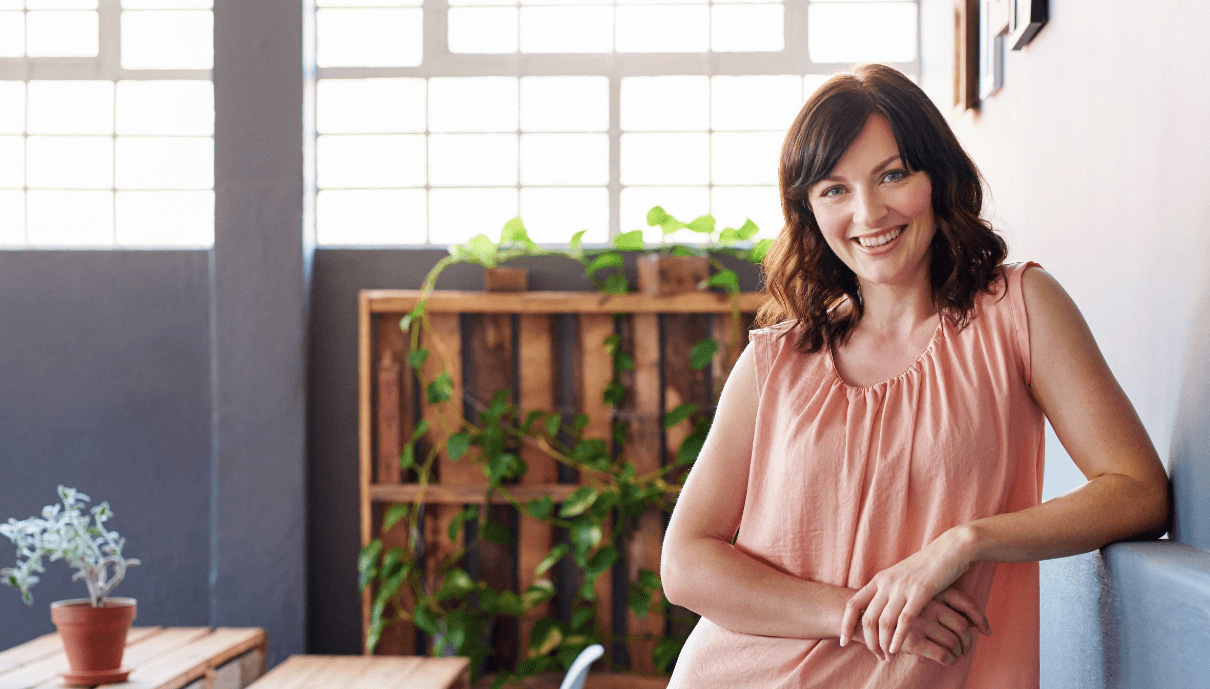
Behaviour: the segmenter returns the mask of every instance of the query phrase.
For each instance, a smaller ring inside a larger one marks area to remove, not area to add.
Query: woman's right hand
[[[920,656],[948,666],[953,664],[972,650],[975,638],[974,633],[977,628],[990,630],[986,617],[967,594],[954,586],[950,586],[929,602],[919,616],[914,619],[899,651]],[[864,643],[862,635],[858,634],[851,637]]]

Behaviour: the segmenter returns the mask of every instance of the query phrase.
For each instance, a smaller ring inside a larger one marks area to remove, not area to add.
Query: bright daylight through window
[[[448,5],[414,0],[317,0],[317,230],[320,245],[449,245],[483,232],[495,237],[506,220],[519,214],[536,242],[559,242],[586,228],[585,242],[603,242],[617,233],[642,228],[657,242],[659,229],[646,227],[646,211],[656,204],[682,220],[711,212],[721,226],[739,227],[749,216],[769,238],[780,229],[781,211],[775,183],[780,142],[800,106],[830,71],[861,61],[886,62],[913,76],[919,73],[916,2],[895,0],[738,0],[448,0]]]
[[[208,247],[214,239],[214,175],[213,16],[211,0],[0,0],[0,248],[61,247]]]

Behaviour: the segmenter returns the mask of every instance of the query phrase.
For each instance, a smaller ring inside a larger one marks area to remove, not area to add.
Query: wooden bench
[[[130,629],[123,664],[133,670],[127,682],[104,685],[107,689],[243,689],[264,673],[266,653],[264,630],[256,628],[176,628],[147,627]],[[46,689],[63,686],[58,674],[69,669],[59,635],[54,632],[0,653],[0,689]]]
[[[470,689],[468,660],[464,658],[435,658],[411,656],[344,656],[294,655],[252,685],[252,689]]]

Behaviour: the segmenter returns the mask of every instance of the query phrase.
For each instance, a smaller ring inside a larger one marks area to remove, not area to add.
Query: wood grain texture
[[[669,681],[668,677],[648,677],[622,673],[602,673],[592,672],[587,678],[584,689],[666,689]],[[520,685],[521,689],[559,689],[565,675],[558,673],[544,673],[537,676],[525,679]],[[495,675],[485,675],[474,685],[474,689],[490,689]]]
[[[45,684],[61,684],[57,674],[69,670],[68,662],[59,635],[52,633],[5,651],[0,657],[0,689],[27,689]],[[158,627],[150,628],[132,628],[127,635],[127,649],[124,659],[125,666],[130,666],[130,660],[126,657],[137,644],[162,633],[162,629]]]
[[[296,655],[291,657],[252,685],[256,689],[469,689],[468,660],[463,658],[392,657],[322,656]]]
[[[360,544],[363,549],[373,538],[371,519],[372,515],[372,504],[370,498],[370,488],[372,482],[374,442],[373,435],[373,376],[373,346],[371,322],[372,316],[370,295],[363,290],[359,295],[358,322],[359,414],[359,518]],[[362,648],[364,649],[367,640],[372,607],[372,594],[368,586],[362,593]]]
[[[374,442],[376,459],[376,470],[372,481],[377,484],[399,483],[401,479],[400,456],[404,443],[410,439],[411,419],[405,416],[404,406],[403,372],[406,367],[404,337],[396,319],[378,316],[374,319],[376,372],[374,407],[376,422]]]
[[[462,291],[438,291],[431,294],[426,301],[427,313],[491,313],[548,314],[565,313],[588,314],[639,313],[708,313],[727,312],[732,309],[732,300],[728,295],[705,291],[658,297],[634,293],[613,295],[585,292],[538,291],[512,294]],[[361,293],[370,303],[375,312],[405,313],[411,310],[423,295],[418,290],[366,290]],[[743,293],[736,296],[740,310],[755,311],[770,297],[763,293]]]

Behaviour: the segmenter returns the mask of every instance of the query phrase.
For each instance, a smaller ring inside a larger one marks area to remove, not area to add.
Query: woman
[[[1057,282],[1033,263],[1005,265],[1006,245],[980,217],[982,198],[979,173],[927,96],[900,72],[871,64],[833,77],[807,101],[786,136],[779,170],[785,227],[764,263],[771,300],[722,393],[712,431],[682,491],[665,537],[662,573],[667,600],[703,615],[678,659],[670,688],[956,687],[1020,689],[1038,686],[1038,560],[1084,553],[1116,540],[1163,535],[1168,522],[1167,475],[1139,419],[1106,365],[1078,309]],[[1041,505],[1045,415],[1088,483]]]

